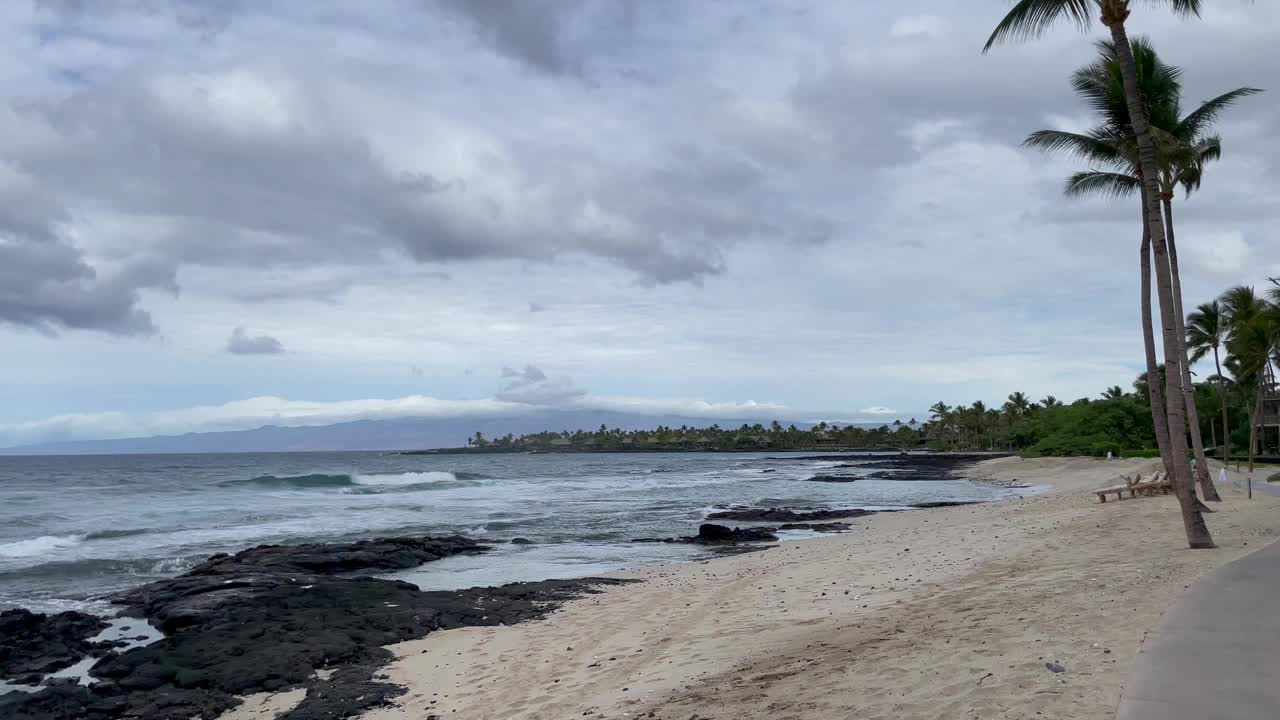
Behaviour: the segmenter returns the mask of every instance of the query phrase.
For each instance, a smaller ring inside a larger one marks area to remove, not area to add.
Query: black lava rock
[[[861,478],[857,476],[837,475],[816,475],[805,479],[809,482],[836,483],[853,483]]]
[[[394,538],[352,543],[257,547],[232,556],[218,555],[184,575],[148,584],[113,598],[130,614],[145,617],[168,634],[158,642],[101,658],[89,672],[99,681],[91,687],[56,685],[31,694],[11,693],[0,698],[0,717],[22,720],[82,720],[214,718],[240,703],[236,695],[305,686],[308,694],[299,706],[282,716],[286,720],[312,720],[353,717],[404,692],[392,684],[373,680],[374,673],[392,657],[384,645],[425,636],[435,630],[475,625],[513,624],[543,616],[565,600],[622,581],[594,579],[529,583],[446,592],[423,592],[410,583],[351,574],[406,568],[448,555],[486,550],[469,539],[457,538]],[[322,681],[314,674],[317,668],[335,671]]]
[[[873,514],[874,511],[859,509],[843,509],[797,510],[772,508],[765,509],[736,508],[731,510],[714,512],[708,515],[706,519],[716,519],[746,521],[790,522],[808,522],[818,520],[827,520],[841,518],[853,518]]]
[[[11,678],[52,673],[72,665],[89,655],[96,647],[87,640],[107,628],[107,623],[98,617],[72,611],[49,615],[31,612],[24,609],[16,608],[0,612],[0,678]]]

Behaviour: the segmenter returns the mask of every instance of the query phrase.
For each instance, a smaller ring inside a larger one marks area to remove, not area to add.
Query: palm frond
[[[1098,9],[1097,0],[1019,0],[996,27],[983,48],[985,54],[995,45],[1006,42],[1019,41],[1039,37],[1060,20],[1069,19],[1082,31],[1089,28]],[[1174,3],[1198,2],[1198,0],[1167,0]]]
[[[1247,87],[1240,87],[1203,103],[1194,111],[1181,120],[1173,130],[1174,134],[1185,139],[1193,138],[1199,135],[1215,122],[1222,111],[1230,107],[1243,98],[1262,93],[1262,89]]]
[[[1102,120],[1111,133],[1125,135],[1131,134],[1128,105],[1119,58],[1114,44],[1106,39],[1095,43],[1099,59],[1074,71],[1071,82],[1073,90]],[[1131,41],[1131,48],[1137,70],[1139,87],[1152,124],[1167,127],[1175,123],[1179,114],[1178,103],[1181,93],[1181,68],[1163,62],[1149,39],[1138,36]]]
[[[1054,130],[1042,130],[1031,133],[1023,142],[1023,147],[1036,149],[1051,154],[1058,154],[1095,163],[1105,163],[1121,168],[1133,165],[1121,151],[1120,144],[1096,131],[1085,134]]]
[[[1077,197],[1093,195],[1109,198],[1120,198],[1130,196],[1139,190],[1141,185],[1137,177],[1121,173],[1092,170],[1078,172],[1069,177],[1064,186],[1064,194],[1069,197]]]
[[[1180,16],[1200,16],[1203,4],[1203,0],[1146,0],[1146,4],[1158,8],[1167,8],[1171,10],[1176,14]]]
[[[1215,135],[1201,138],[1194,144],[1184,148],[1184,157],[1179,161],[1175,162],[1175,182],[1181,186],[1188,197],[1201,187],[1205,167],[1208,163],[1219,160],[1222,152],[1220,136]]]

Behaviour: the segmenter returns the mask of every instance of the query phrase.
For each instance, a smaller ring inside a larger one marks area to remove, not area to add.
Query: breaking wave
[[[337,474],[312,474],[292,476],[279,476],[269,475],[223,482],[222,486],[256,486],[266,488],[285,489],[338,488],[353,492],[376,492],[402,490],[423,490],[438,487],[442,488],[463,485],[479,480],[491,479],[491,476],[478,473],[435,471],[359,475]]]
[[[10,558],[8,559],[38,557],[63,549],[81,544],[85,540],[85,535],[46,535],[30,539],[0,544],[0,558]]]

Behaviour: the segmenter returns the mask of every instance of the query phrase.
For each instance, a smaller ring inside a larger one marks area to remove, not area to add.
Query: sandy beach
[[[1100,504],[1088,490],[1108,485],[1124,473],[1152,470],[1156,460],[1002,459],[983,462],[968,471],[974,477],[1053,485],[1043,494],[992,504],[872,516],[856,520],[852,533],[785,545],[767,551],[626,574],[641,581],[575,601],[545,620],[508,627],[455,629],[391,647],[399,659],[385,669],[389,679],[410,689],[396,704],[364,715],[369,720],[409,718],[528,719],[655,717],[673,720],[865,718],[1110,718],[1144,635],[1195,577],[1273,542],[1280,524],[1276,499],[1259,494],[1250,502],[1229,486],[1209,521],[1219,549],[1186,551],[1176,501],[1171,495]],[[227,718],[269,718],[300,698],[296,694],[255,697]]]

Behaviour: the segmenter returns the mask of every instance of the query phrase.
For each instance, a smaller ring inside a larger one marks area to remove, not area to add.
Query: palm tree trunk
[[[1157,445],[1168,477],[1174,476],[1169,447],[1170,441],[1168,421],[1165,408],[1163,392],[1157,367],[1151,304],[1151,236],[1145,220],[1145,207],[1143,217],[1143,231],[1140,256],[1141,276],[1141,312],[1147,369],[1148,393]],[[1145,189],[1138,193],[1145,197]]]
[[[1230,440],[1228,418],[1228,403],[1226,389],[1223,379],[1217,342],[1213,346],[1215,364],[1218,380],[1221,405],[1223,428],[1223,452],[1222,461],[1225,465],[1229,464],[1230,456]]]
[[[1124,24],[1128,4],[1114,4],[1114,0],[1109,0],[1104,8],[1103,20],[1109,27],[1120,63],[1131,122],[1138,147],[1142,180],[1146,189],[1146,222],[1152,238],[1157,287],[1161,310],[1163,346],[1166,365],[1165,398],[1172,399],[1180,390],[1180,379],[1185,356],[1179,352],[1178,336],[1182,331],[1182,318],[1175,318],[1168,255],[1162,219],[1155,148],[1138,87],[1136,64]],[[1191,549],[1211,548],[1215,546],[1198,504],[1188,463],[1185,432],[1185,403],[1168,401],[1166,406],[1170,430],[1170,457],[1173,467],[1174,488],[1178,498],[1188,544]]]
[[[1204,450],[1201,430],[1195,398],[1195,392],[1189,367],[1190,363],[1184,360],[1181,364],[1182,368],[1181,382],[1183,399],[1186,404],[1188,421],[1196,465],[1196,473],[1205,501],[1221,501],[1210,474]],[[1171,284],[1174,303],[1174,312],[1179,321],[1180,330],[1177,334],[1179,345],[1179,359],[1188,358],[1186,340],[1185,317],[1183,310],[1182,298],[1172,211],[1171,192],[1162,193],[1162,198],[1170,267]]]
[[[1255,465],[1255,456],[1259,442],[1258,427],[1261,417],[1263,393],[1263,381],[1260,373],[1259,383],[1255,403],[1255,407],[1251,417],[1250,434],[1248,460],[1248,471],[1251,476],[1254,471]]]

